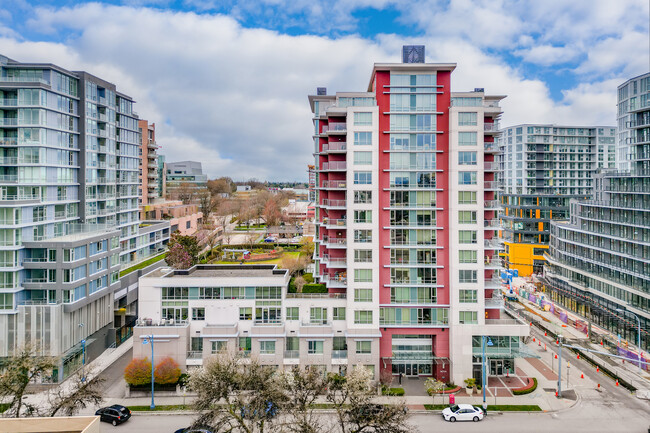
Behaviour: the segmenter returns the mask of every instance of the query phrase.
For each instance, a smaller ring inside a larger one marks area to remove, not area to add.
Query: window
[[[467,146],[476,145],[477,143],[477,133],[475,132],[460,132],[458,133],[459,145],[462,146]]]
[[[459,233],[459,243],[462,244],[476,244],[477,242],[477,233],[476,231],[468,230],[460,230]]]
[[[360,310],[356,310],[355,313],[355,318],[354,323],[357,324],[372,324],[373,320],[373,313],[372,311]]]
[[[310,323],[317,324],[327,324],[327,308],[315,307],[311,307],[310,310]]]
[[[356,353],[359,354],[370,354],[371,352],[371,341],[356,341]]]
[[[12,310],[13,308],[13,294],[11,293],[0,293],[0,310]]]
[[[475,211],[459,211],[458,214],[458,220],[459,224],[475,224],[477,221],[477,212]]]
[[[372,143],[372,132],[355,132],[354,135],[354,145],[371,145]]]
[[[239,337],[239,343],[238,350],[239,348],[239,353],[245,356],[250,356],[250,353],[252,345],[251,341],[251,337]]]
[[[477,165],[477,152],[473,151],[461,151],[459,152],[458,153],[458,164],[461,165]]]
[[[239,320],[252,320],[252,307],[242,307],[240,308],[239,309]]]
[[[477,124],[477,113],[475,112],[459,112],[458,115],[458,122],[459,126],[476,126]]]
[[[365,152],[355,151],[354,153],[353,151],[354,157],[354,165],[371,165],[372,163],[372,152]]]
[[[226,351],[227,351],[227,341],[212,341],[211,344],[211,353],[214,354],[220,353]]]
[[[458,194],[458,204],[476,204],[477,202],[477,192],[473,191],[459,191]]]
[[[355,289],[354,292],[354,298],[355,302],[372,302],[372,289]]]
[[[201,307],[202,308],[192,308],[192,320],[205,320],[205,308]]]
[[[477,281],[477,271],[475,270],[459,270],[459,282],[462,283],[476,283]]]
[[[354,241],[360,243],[367,243],[372,242],[372,230],[354,230]]]
[[[460,311],[459,314],[459,322],[462,324],[474,324],[478,323],[477,318],[477,312],[475,311]]]
[[[346,311],[345,307],[333,307],[333,320],[345,320],[346,318]]]
[[[354,125],[357,126],[365,126],[372,125],[372,113],[370,112],[355,112],[354,115]]]
[[[370,269],[355,269],[354,272],[354,281],[357,282],[372,282],[372,270]]]
[[[203,338],[199,337],[191,337],[191,351],[194,351],[199,352],[203,351]]]
[[[372,203],[372,192],[370,191],[354,191],[354,203],[357,204],[368,204]]]
[[[260,354],[267,355],[272,354],[270,355],[275,354],[275,341],[260,341]]]
[[[354,174],[354,184],[371,184],[372,182],[372,173],[368,171],[355,171]]]
[[[320,341],[308,340],[308,354],[323,354],[323,341]]]
[[[371,223],[372,221],[372,211],[370,210],[355,210],[354,213],[354,222],[357,223]]]
[[[372,250],[354,250],[354,261],[363,263],[364,262],[372,262]]]
[[[459,250],[459,262],[462,263],[477,263],[477,251],[473,250]]]
[[[458,174],[458,184],[461,185],[476,185],[477,183],[477,172],[475,171],[459,171]]]
[[[477,291],[475,290],[474,290],[463,289],[459,290],[459,302],[462,303],[476,303],[477,301]]]
[[[286,310],[286,320],[299,320],[299,307],[287,307]]]

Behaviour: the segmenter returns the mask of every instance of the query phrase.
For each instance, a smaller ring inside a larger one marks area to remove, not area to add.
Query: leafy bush
[[[383,388],[382,391],[382,395],[395,396],[402,396],[406,393],[405,392],[403,388],[396,387],[398,388]]]
[[[155,382],[158,384],[177,384],[181,375],[181,371],[178,364],[172,357],[167,357],[162,360],[159,363],[155,368],[154,375]]]
[[[323,284],[305,284],[302,289],[302,293],[327,293],[328,291],[325,285]]]
[[[302,275],[305,280],[308,284],[314,283],[314,278],[312,273],[305,273]]]
[[[139,386],[146,385],[151,383],[151,370],[152,366],[148,358],[141,358],[139,359],[135,358],[126,366],[124,373],[124,378],[127,383],[132,386]]]
[[[513,389],[512,391],[513,395],[523,395],[531,393],[536,390],[538,384],[536,378],[532,378],[533,382],[532,385],[529,385],[526,387],[518,389]]]

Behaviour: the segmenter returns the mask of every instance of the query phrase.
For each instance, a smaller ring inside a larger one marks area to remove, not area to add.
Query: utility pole
[[[484,334],[482,337],[482,391],[483,403],[483,407],[484,413],[487,409],[486,396],[486,337]]]

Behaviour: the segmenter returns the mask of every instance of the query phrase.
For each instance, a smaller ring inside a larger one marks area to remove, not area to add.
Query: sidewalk
[[[592,343],[586,334],[571,326],[564,323],[556,316],[553,313],[544,311],[535,304],[521,297],[518,297],[520,304],[534,310],[534,315],[527,312],[530,317],[542,327],[563,336],[565,341],[569,344],[601,352],[608,352],[608,350],[599,344]],[[631,384],[638,389],[650,390],[650,375],[647,371],[643,371],[639,374],[638,366],[619,358],[609,357],[604,355],[592,354],[588,352],[583,352],[584,359],[589,359],[613,372],[615,376]],[[608,336],[613,339],[618,338],[604,329],[592,324],[592,335]],[[555,307],[567,312],[572,317],[580,317],[575,314],[568,311],[564,308],[554,303]]]

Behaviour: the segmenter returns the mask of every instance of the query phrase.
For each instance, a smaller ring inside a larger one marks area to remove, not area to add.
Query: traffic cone
[[[585,374],[581,373],[581,379],[584,379],[584,375]]]
[[[596,371],[599,372],[599,368],[597,365]]]
[[[580,354],[577,354],[577,359],[580,359]]]
[[[541,346],[541,341],[538,341],[538,346]]]
[[[547,332],[545,331],[544,335],[547,336]]]
[[[556,344],[559,345],[559,340],[560,339],[556,340]]]
[[[619,384],[619,382],[617,379],[616,381],[616,385],[618,388]]]
[[[597,387],[599,390],[601,386],[600,383],[598,383]]]
[[[555,359],[558,359],[558,355],[556,353],[555,355]]]
[[[600,345],[603,346],[604,344],[602,340],[601,339]]]
[[[534,336],[533,338],[533,342],[537,341],[536,340]]]

